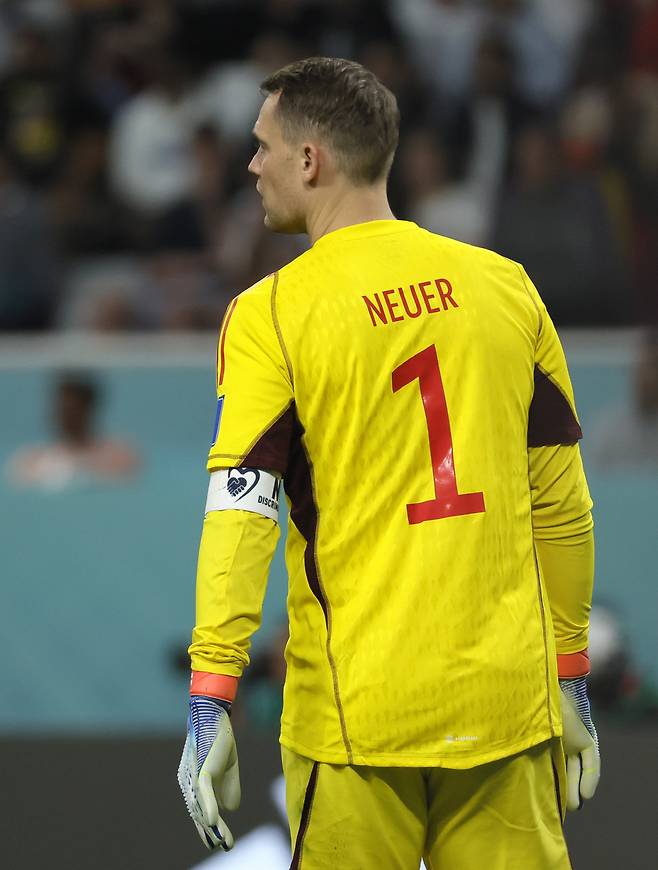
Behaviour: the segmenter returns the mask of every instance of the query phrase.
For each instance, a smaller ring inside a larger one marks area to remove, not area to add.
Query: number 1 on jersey
[[[408,523],[415,524],[436,519],[485,512],[484,497],[482,492],[460,494],[458,491],[454,465],[453,448],[447,405],[435,345],[431,345],[397,367],[392,374],[392,388],[394,393],[418,378],[428,429],[431,460],[434,478],[435,498],[424,502],[407,504]]]

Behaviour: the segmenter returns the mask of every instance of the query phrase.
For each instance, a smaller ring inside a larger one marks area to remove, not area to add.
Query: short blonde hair
[[[309,130],[317,131],[333,151],[340,169],[356,185],[369,185],[387,177],[397,148],[399,133],[399,112],[396,98],[377,78],[374,74],[358,63],[340,58],[313,57],[289,64],[266,78],[260,87],[265,94],[280,94],[277,110],[284,137],[288,142],[295,142]]]

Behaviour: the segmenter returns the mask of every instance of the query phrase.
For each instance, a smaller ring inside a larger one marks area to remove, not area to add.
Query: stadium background
[[[604,778],[595,802],[567,824],[576,870],[654,867],[658,760],[658,668],[655,507],[658,495],[657,231],[658,111],[658,4],[652,0],[190,0],[5,0],[0,6],[0,482],[3,665],[0,669],[0,755],[3,771],[1,864],[9,868],[187,868],[205,858],[174,783],[186,717],[186,647],[193,617],[194,568],[206,486],[204,462],[214,415],[213,368],[217,327],[230,296],[303,250],[305,239],[268,236],[246,166],[263,75],[291,59],[316,53],[353,57],[369,65],[397,93],[403,114],[402,139],[390,190],[396,213],[450,236],[489,246],[524,263],[541,291],[564,339],[585,434],[583,448],[597,521],[597,623],[593,679],[604,754]],[[276,738],[286,574],[278,551],[250,674],[242,687],[236,720],[244,786],[243,808],[232,820],[239,836],[258,828],[271,857],[239,866],[275,868],[283,827],[269,789],[279,772]],[[57,440],[52,408],[61,372],[81,374],[100,388],[97,431],[120,438],[139,458],[134,475],[111,481],[54,473],[44,486],[30,485],[15,472],[21,451]],[[639,383],[653,398],[653,412],[640,402]],[[237,851],[216,864],[237,867]]]

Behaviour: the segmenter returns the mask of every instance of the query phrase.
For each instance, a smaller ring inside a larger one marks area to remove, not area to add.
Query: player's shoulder
[[[537,291],[523,266],[519,263],[488,248],[478,246],[433,233],[427,230],[420,230],[425,233],[431,244],[435,244],[443,262],[454,266],[458,274],[467,274],[474,285],[482,288],[489,293],[505,293],[508,300],[524,309],[529,305],[531,310],[538,311],[539,299]]]
[[[296,297],[296,292],[308,286],[309,280],[309,270],[314,269],[313,259],[309,256],[311,248],[268,275],[260,279],[249,287],[242,291],[236,298],[245,311],[249,310],[271,311],[282,299],[290,301],[291,297]]]
[[[300,269],[304,270],[310,250],[304,252],[297,257],[275,271],[263,277],[241,292],[236,298],[239,301],[243,299],[255,305],[265,302],[271,304],[272,295],[288,280],[299,274]]]
[[[234,297],[227,310],[227,315],[236,320],[242,320],[251,316],[261,315],[270,311],[273,290],[276,284],[277,277],[276,273],[270,273],[243,290]]]
[[[520,281],[525,273],[523,267],[518,263],[488,248],[475,245],[437,234],[419,226],[420,231],[428,241],[442,248],[444,254],[448,256],[478,269],[509,273]]]
[[[309,271],[320,268],[319,262],[316,248],[312,246],[301,252],[294,258],[280,268],[275,274],[278,287],[283,285],[287,286],[296,282],[300,276],[308,275]]]
[[[220,333],[224,334],[229,332],[233,335],[245,332],[252,333],[267,330],[271,322],[272,298],[272,293],[275,282],[275,272],[260,279],[233,297],[225,312]]]
[[[235,297],[237,302],[244,300],[256,302],[261,301],[270,297],[278,276],[278,272],[273,272],[259,279],[254,283],[242,291]]]

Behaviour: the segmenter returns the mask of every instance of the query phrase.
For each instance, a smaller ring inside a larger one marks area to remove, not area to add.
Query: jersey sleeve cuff
[[[568,654],[557,654],[558,672],[559,679],[570,679],[585,676],[590,673],[590,662],[587,648],[579,652]]]
[[[190,683],[190,695],[201,695],[227,701],[233,703],[237,692],[238,678],[233,676],[221,674],[217,674],[199,671],[192,671]]]

